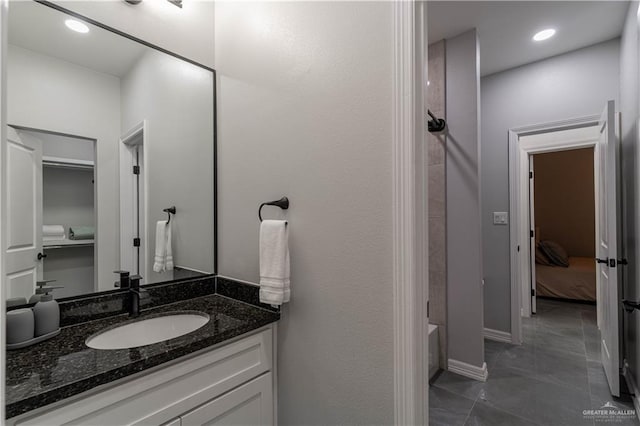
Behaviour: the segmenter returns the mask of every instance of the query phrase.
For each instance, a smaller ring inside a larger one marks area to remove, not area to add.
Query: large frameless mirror
[[[50,4],[14,1],[9,6],[9,41],[7,63],[7,89],[8,135],[6,176],[8,184],[6,201],[8,226],[7,267],[4,279],[8,298],[31,297],[38,281],[55,280],[57,298],[114,289],[115,269],[141,275],[143,284],[167,281],[215,272],[215,71],[152,47],[137,40],[69,14]]]

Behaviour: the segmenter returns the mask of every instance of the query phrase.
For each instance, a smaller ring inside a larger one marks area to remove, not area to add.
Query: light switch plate
[[[507,225],[508,223],[508,212],[493,212],[493,224],[496,225]]]

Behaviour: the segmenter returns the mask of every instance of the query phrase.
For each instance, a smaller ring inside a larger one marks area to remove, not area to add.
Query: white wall
[[[476,31],[472,30],[454,38],[446,40],[446,113],[447,127],[446,154],[446,227],[447,273],[447,313],[448,359],[459,361],[482,368],[484,361],[482,273],[480,210],[480,181],[479,177],[480,157],[479,135],[480,115],[480,86],[478,37]]]
[[[53,2],[63,7],[168,50],[210,67],[214,65],[214,0],[185,0],[181,9],[164,0],[146,0],[137,5],[132,5],[120,0],[93,1],[89,0],[54,0]]]
[[[11,45],[8,52],[8,86],[7,103],[9,124],[86,137],[96,139],[96,190],[97,200],[96,249],[99,260],[97,276],[99,290],[113,290],[114,271],[119,266],[118,247],[119,212],[118,191],[118,139],[120,135],[120,82],[118,78]]]
[[[258,282],[258,207],[261,202],[289,196],[292,207],[284,214],[276,208],[265,208],[262,216],[271,218],[287,217],[290,228],[292,302],[285,306],[278,327],[278,377],[279,425],[393,424],[393,365],[391,164],[392,5],[388,3],[264,3],[224,2],[216,4],[216,68],[219,73],[218,124],[219,155],[220,275]]]
[[[509,211],[508,130],[517,127],[592,115],[601,113],[607,100],[618,98],[619,71],[619,38],[525,66],[484,77],[481,81],[482,129],[481,149],[483,270],[485,279],[484,296],[485,327],[506,332],[511,332],[510,313],[509,226],[492,225],[492,211]]]
[[[122,79],[122,125],[123,133],[146,120],[145,151],[145,165],[148,182],[146,193],[148,199],[147,222],[149,248],[146,253],[148,269],[141,274],[147,283],[162,281],[173,278],[152,271],[155,243],[155,225],[158,220],[166,220],[167,216],[162,210],[175,205],[178,213],[171,219],[174,265],[210,273],[214,272],[214,240],[213,217],[214,204],[213,183],[214,178],[213,159],[214,155],[213,132],[214,104],[213,89],[214,80],[212,72],[151,49],[138,60],[131,71]]]
[[[43,156],[55,157],[60,158],[95,162],[95,142],[90,140],[68,137],[60,135],[39,133],[37,137],[42,140]]]
[[[630,262],[623,270],[624,294],[620,297],[637,301],[640,297],[640,249],[637,244],[640,239],[640,198],[639,171],[640,153],[638,136],[638,120],[640,116],[640,86],[638,82],[640,50],[638,17],[637,12],[640,5],[639,1],[632,1],[630,5],[621,40],[620,71],[621,150],[622,177],[621,182],[623,198],[623,255]],[[640,384],[640,315],[636,312],[632,314],[623,313],[625,335],[624,354],[636,384]]]

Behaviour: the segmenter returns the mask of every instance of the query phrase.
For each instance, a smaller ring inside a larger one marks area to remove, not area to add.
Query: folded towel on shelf
[[[44,243],[45,242],[57,241],[66,240],[66,236],[63,234],[61,235],[53,235],[55,236],[47,235],[43,235],[42,239]]]
[[[61,225],[43,225],[42,228],[42,232],[43,236],[60,236],[60,235],[64,236],[65,234],[65,230],[63,226]]]
[[[92,226],[73,226],[69,228],[69,238],[72,240],[81,240],[94,239],[95,233],[95,228]]]
[[[172,223],[162,220],[157,222],[156,227],[156,233],[155,252],[153,270],[156,272],[160,273],[173,270],[174,266],[173,262],[171,242],[172,238],[171,231]]]
[[[42,241],[58,241],[66,239],[65,230],[62,225],[42,225]]]
[[[280,305],[290,300],[290,260],[288,242],[288,229],[287,222],[283,220],[265,220],[261,222],[260,231],[260,302],[275,305]]]

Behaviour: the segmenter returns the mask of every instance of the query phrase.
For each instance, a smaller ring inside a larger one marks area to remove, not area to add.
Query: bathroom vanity
[[[78,323],[64,327],[58,336],[40,344],[7,353],[7,380],[6,395],[7,425],[116,424],[181,425],[222,424],[274,424],[275,324],[281,315],[255,302],[256,287],[221,279],[219,283],[213,277],[204,280],[153,285],[147,288],[152,307],[144,310],[138,318],[132,319],[126,313],[93,320],[90,315],[66,320]],[[93,349],[86,345],[87,338],[120,325],[177,313],[197,313],[209,316],[209,321],[197,330],[169,340],[138,347],[118,349]],[[177,294],[178,299],[194,295],[198,297],[155,305],[154,299],[166,298],[171,294]],[[71,314],[81,312],[80,301],[68,301],[77,306],[66,306],[63,300],[60,305]],[[111,304],[102,294],[94,303],[104,306]],[[198,293],[212,290],[210,295],[188,294],[194,287]]]

